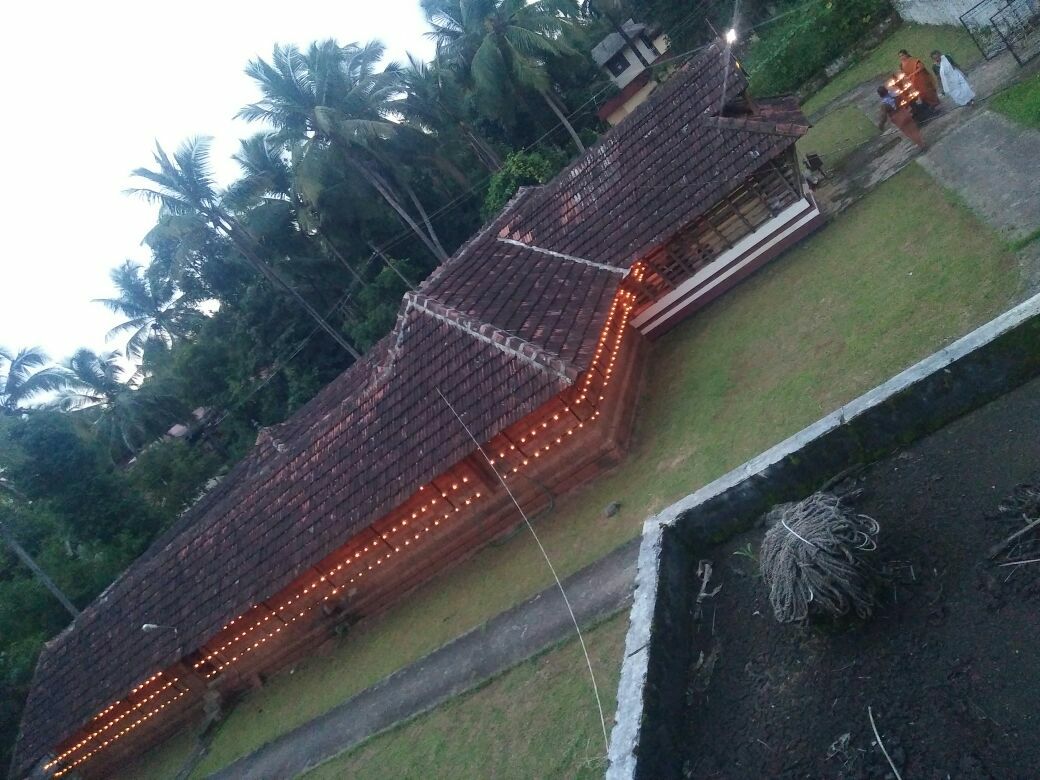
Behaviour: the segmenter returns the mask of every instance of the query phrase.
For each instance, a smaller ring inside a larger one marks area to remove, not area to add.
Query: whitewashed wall
[[[980,0],[892,0],[893,5],[902,18],[906,21],[916,23],[938,25],[961,25],[959,16],[977,4]]]

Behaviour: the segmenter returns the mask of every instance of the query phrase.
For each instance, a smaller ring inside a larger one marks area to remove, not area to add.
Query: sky
[[[120,319],[90,299],[114,295],[107,272],[127,258],[146,265],[149,255],[140,240],[155,223],[156,207],[122,192],[133,184],[129,171],[150,165],[155,140],[171,151],[185,138],[195,135],[213,136],[212,156],[218,179],[225,184],[235,177],[238,167],[230,159],[240,140],[261,128],[232,118],[237,110],[260,96],[242,68],[254,56],[270,57],[274,43],[306,44],[331,37],[343,43],[377,38],[386,44],[389,58],[403,59],[406,50],[427,59],[433,55],[417,0],[345,0],[304,4],[267,0],[181,0],[167,3],[115,0],[91,3],[12,0],[0,10],[0,45],[4,62],[0,82],[7,120],[0,122],[3,184],[0,188],[0,347],[41,346],[57,361],[83,345],[96,350],[122,348],[120,340],[106,343],[105,334]]]

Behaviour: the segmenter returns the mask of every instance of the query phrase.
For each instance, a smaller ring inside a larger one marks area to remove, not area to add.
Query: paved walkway
[[[1022,239],[1040,228],[1040,132],[1017,125],[1002,116],[990,111],[982,111],[975,114],[943,137],[918,159],[921,165],[938,181],[961,196],[970,208],[1010,240]]]
[[[573,634],[573,625],[556,586],[507,611],[367,689],[322,716],[286,734],[209,777],[281,780],[297,775],[405,719],[420,714],[498,674]],[[580,624],[585,624],[616,612],[631,599],[639,541],[638,537],[563,582]]]
[[[972,86],[977,95],[984,99],[1001,89],[1008,84],[1038,70],[1040,62],[1036,60],[1028,64],[1026,68],[1020,67],[1009,52],[1004,52],[991,60],[979,62],[969,70],[967,75]],[[869,118],[874,119],[877,114],[877,100],[876,88],[882,79],[876,77],[866,81],[831,101],[808,117],[814,122],[838,108],[849,105],[854,105],[861,109]],[[892,62],[894,70],[897,64]]]
[[[818,188],[817,198],[828,214],[842,211],[870,191],[873,187],[892,176],[915,159],[921,159],[921,153],[895,129],[889,127],[883,134],[855,150],[842,164],[843,172],[832,176]],[[1015,81],[1023,79],[1040,70],[1040,57],[1024,68],[1019,67],[1010,54],[1006,52],[993,60],[980,62],[967,75],[979,98],[975,107],[957,107],[948,99],[944,100],[944,111],[922,128],[925,139],[931,148],[924,156],[929,157],[947,136],[985,112],[984,105],[986,99]],[[831,102],[811,117],[816,121],[834,109],[849,105],[857,106],[873,123],[877,116],[876,78],[864,83]],[[1035,150],[1029,158],[1010,158],[1003,162],[1028,169],[1028,162],[1037,158]],[[970,189],[974,185],[962,179],[962,185]],[[993,160],[994,170],[1000,170],[1000,164]],[[960,186],[952,187],[960,193]]]

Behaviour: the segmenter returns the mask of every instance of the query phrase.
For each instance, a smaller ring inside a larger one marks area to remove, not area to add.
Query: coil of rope
[[[879,525],[873,518],[850,511],[835,494],[818,492],[799,502],[778,505],[769,512],[766,519],[771,525],[761,544],[760,565],[764,580],[770,589],[770,603],[779,622],[804,621],[812,615],[842,616],[854,610],[860,618],[867,618],[874,609],[873,570],[862,554],[875,550]]]

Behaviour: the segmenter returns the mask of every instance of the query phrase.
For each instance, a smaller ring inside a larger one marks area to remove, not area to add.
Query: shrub
[[[744,63],[756,94],[760,96],[794,91],[852,48],[860,38],[892,10],[888,0],[829,0],[821,3],[813,0],[809,2],[788,3],[780,11],[799,10],[761,29],[759,36],[750,46]]]
[[[520,187],[543,184],[553,177],[568,162],[565,154],[554,150],[549,152],[537,151],[511,153],[504,162],[501,169],[492,176],[482,209],[482,215],[485,220],[489,220],[497,214],[516,193]]]

